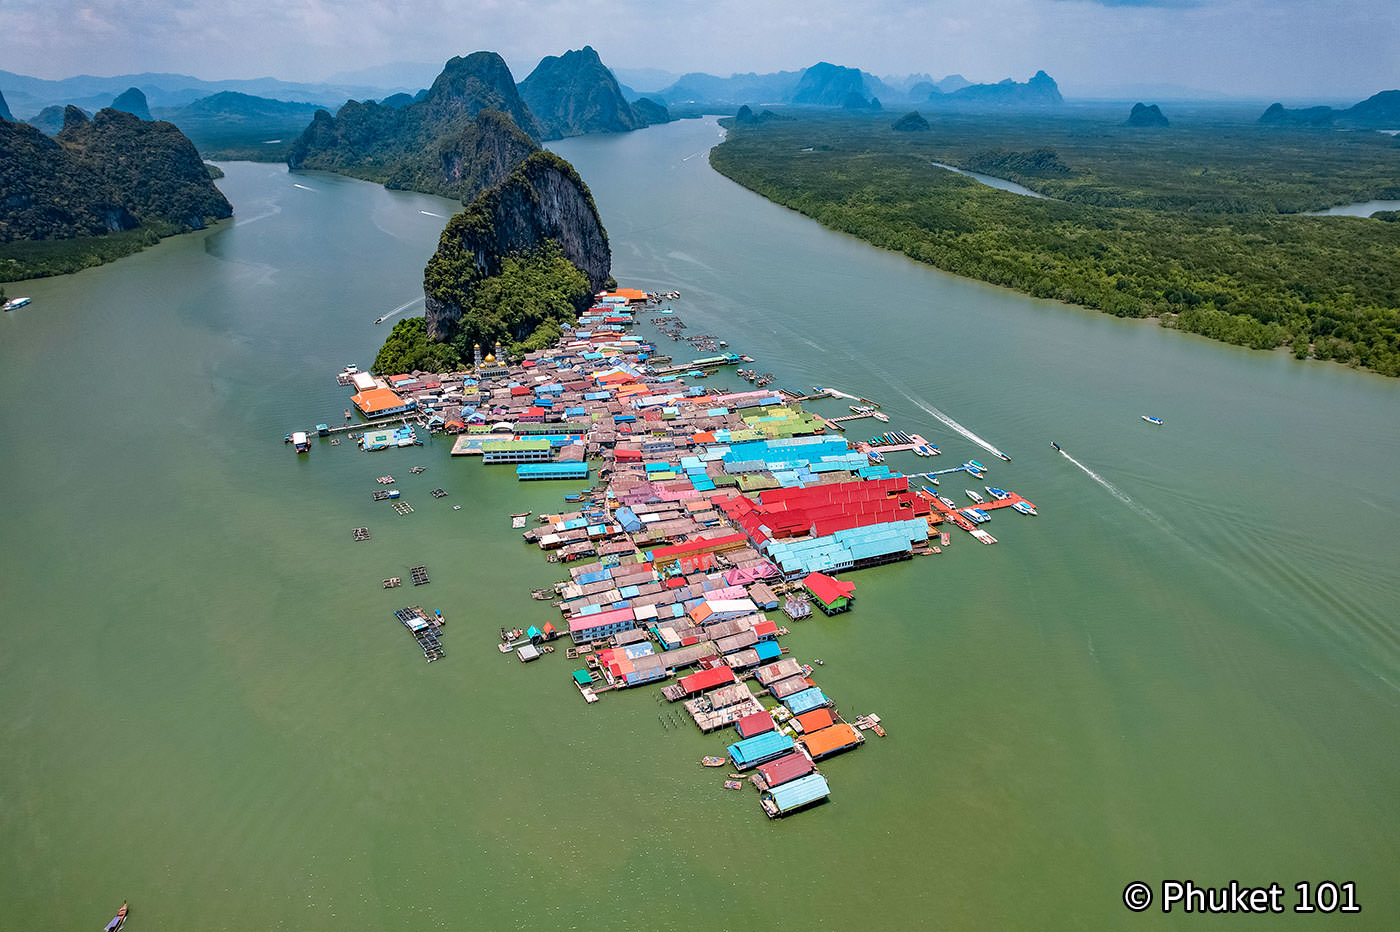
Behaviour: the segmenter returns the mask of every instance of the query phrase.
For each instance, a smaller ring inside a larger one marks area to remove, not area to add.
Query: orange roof
[[[693,435],[692,440],[696,443],[711,443],[715,442],[714,434],[710,432],[701,432]]]
[[[836,719],[829,708],[820,708],[795,717],[795,721],[799,724],[803,733],[812,733],[828,727],[835,723]]]
[[[368,416],[380,411],[401,407],[404,403],[401,397],[391,389],[385,388],[374,388],[355,395],[351,399],[352,403]]]
[[[606,292],[600,293],[599,298],[618,297],[624,298],[629,301],[643,301],[647,299],[647,293],[642,290],[626,288],[618,288],[611,292]]]
[[[830,754],[840,749],[860,743],[861,739],[857,731],[850,724],[840,723],[803,736],[799,739],[814,759]]]

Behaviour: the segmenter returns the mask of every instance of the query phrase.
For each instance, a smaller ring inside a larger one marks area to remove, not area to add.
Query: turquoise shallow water
[[[1106,928],[1186,925],[1174,917],[1128,918],[1119,898],[1126,882],[1177,877],[1208,883],[1355,879],[1363,910],[1349,926],[1392,929],[1397,902],[1400,688],[1396,381],[1207,342],[961,281],[834,234],[736,187],[707,168],[714,123],[689,121],[633,134],[558,143],[598,197],[623,284],[683,291],[677,310],[695,331],[719,333],[792,389],[823,383],[881,400],[895,427],[921,432],[946,451],[938,461],[891,458],[906,469],[976,458],[993,466],[987,482],[1026,494],[1042,517],[996,516],[994,548],[958,536],[942,556],[860,573],[855,611],[799,626],[788,642],[799,656],[825,658],[819,680],[846,713],[880,712],[891,736],[830,762],[831,803],[771,825],[748,794],[727,793],[695,762],[722,742],[660,727],[653,693],[618,694],[585,708],[559,655],[527,667],[494,651],[497,627],[552,617],[526,593],[557,575],[508,528],[507,511],[554,509],[561,491],[448,457],[446,443],[370,456],[323,443],[299,460],[279,440],[287,430],[339,419],[347,395],[330,377],[349,361],[367,365],[384,333],[371,320],[412,300],[451,202],[260,164],[225,165],[236,221],[79,275],[25,284],[35,304],[0,321],[6,494],[1,501],[0,899],[14,928],[95,926],[129,897],[133,928],[692,928],[698,921],[738,929],[795,921],[817,928]],[[447,614],[446,661],[426,666],[389,612],[413,600]],[[399,519],[369,498],[379,474],[394,473],[416,513]],[[377,580],[426,562],[430,586],[384,593]],[[949,420],[1013,456],[996,462]],[[364,523],[374,540],[353,544],[348,530]]]

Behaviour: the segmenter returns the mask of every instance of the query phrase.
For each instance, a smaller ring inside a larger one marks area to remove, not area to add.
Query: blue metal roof
[[[795,715],[828,705],[830,701],[819,688],[814,686],[782,699],[781,702]]]
[[[736,766],[741,768],[755,765],[775,756],[792,750],[795,745],[793,739],[788,735],[775,731],[752,737],[729,745],[727,751]]]
[[[813,773],[780,785],[766,792],[765,795],[773,801],[780,812],[785,812],[830,796],[830,790],[825,777],[819,773]]]

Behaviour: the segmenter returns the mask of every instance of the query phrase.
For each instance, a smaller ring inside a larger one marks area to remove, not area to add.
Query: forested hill
[[[334,116],[321,110],[291,148],[287,162],[292,169],[315,169],[333,171],[398,187],[451,196],[469,201],[488,185],[500,180],[527,154],[537,148],[540,127],[519,94],[509,70],[498,54],[484,51],[450,60],[425,96],[402,106],[373,102],[348,101]],[[493,161],[506,167],[502,173],[463,164],[461,155],[478,150],[489,152]],[[484,111],[495,111],[507,118],[478,118]]]
[[[602,62],[593,47],[586,46],[580,50],[571,50],[560,56],[545,57],[518,87],[522,97],[542,126],[547,140],[596,132],[623,132],[641,128],[651,122],[627,102],[614,76]]]
[[[375,372],[444,371],[470,363],[474,344],[507,343],[514,354],[552,345],[562,334],[562,324],[573,323],[598,290],[610,284],[611,253],[605,231],[588,188],[569,163],[550,152],[533,153],[500,184],[488,189],[449,221],[424,272],[425,317],[404,319],[395,325],[372,365]]]
[[[927,133],[896,132],[885,119],[804,115],[798,119],[745,125],[736,120],[725,142],[711,151],[711,165],[733,180],[826,225],[957,274],[1126,317],[1158,317],[1163,325],[1262,350],[1287,345],[1297,357],[1335,360],[1400,377],[1400,224],[1367,218],[1304,216],[1291,213],[1349,201],[1394,197],[1400,172],[1400,150],[1389,137],[1374,133],[1319,134],[1315,131],[1218,125],[1173,127],[1167,135],[1113,123],[1043,117],[939,119]],[[1050,197],[1035,198],[1009,193],[945,170],[940,163],[1012,179]]]
[[[144,121],[131,114],[107,108],[89,120],[76,108],[70,107],[64,127],[54,139],[25,123],[0,120],[0,244],[96,237],[144,228],[164,234],[203,227],[208,221],[229,217],[233,208],[215,186],[192,143],[171,123]],[[2,277],[16,278],[16,268],[7,268]]]

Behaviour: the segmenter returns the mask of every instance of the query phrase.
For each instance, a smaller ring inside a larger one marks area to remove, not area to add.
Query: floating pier
[[[413,512],[414,510],[412,506],[406,502],[399,501],[393,503],[393,507],[396,513],[400,515],[405,515]]]

